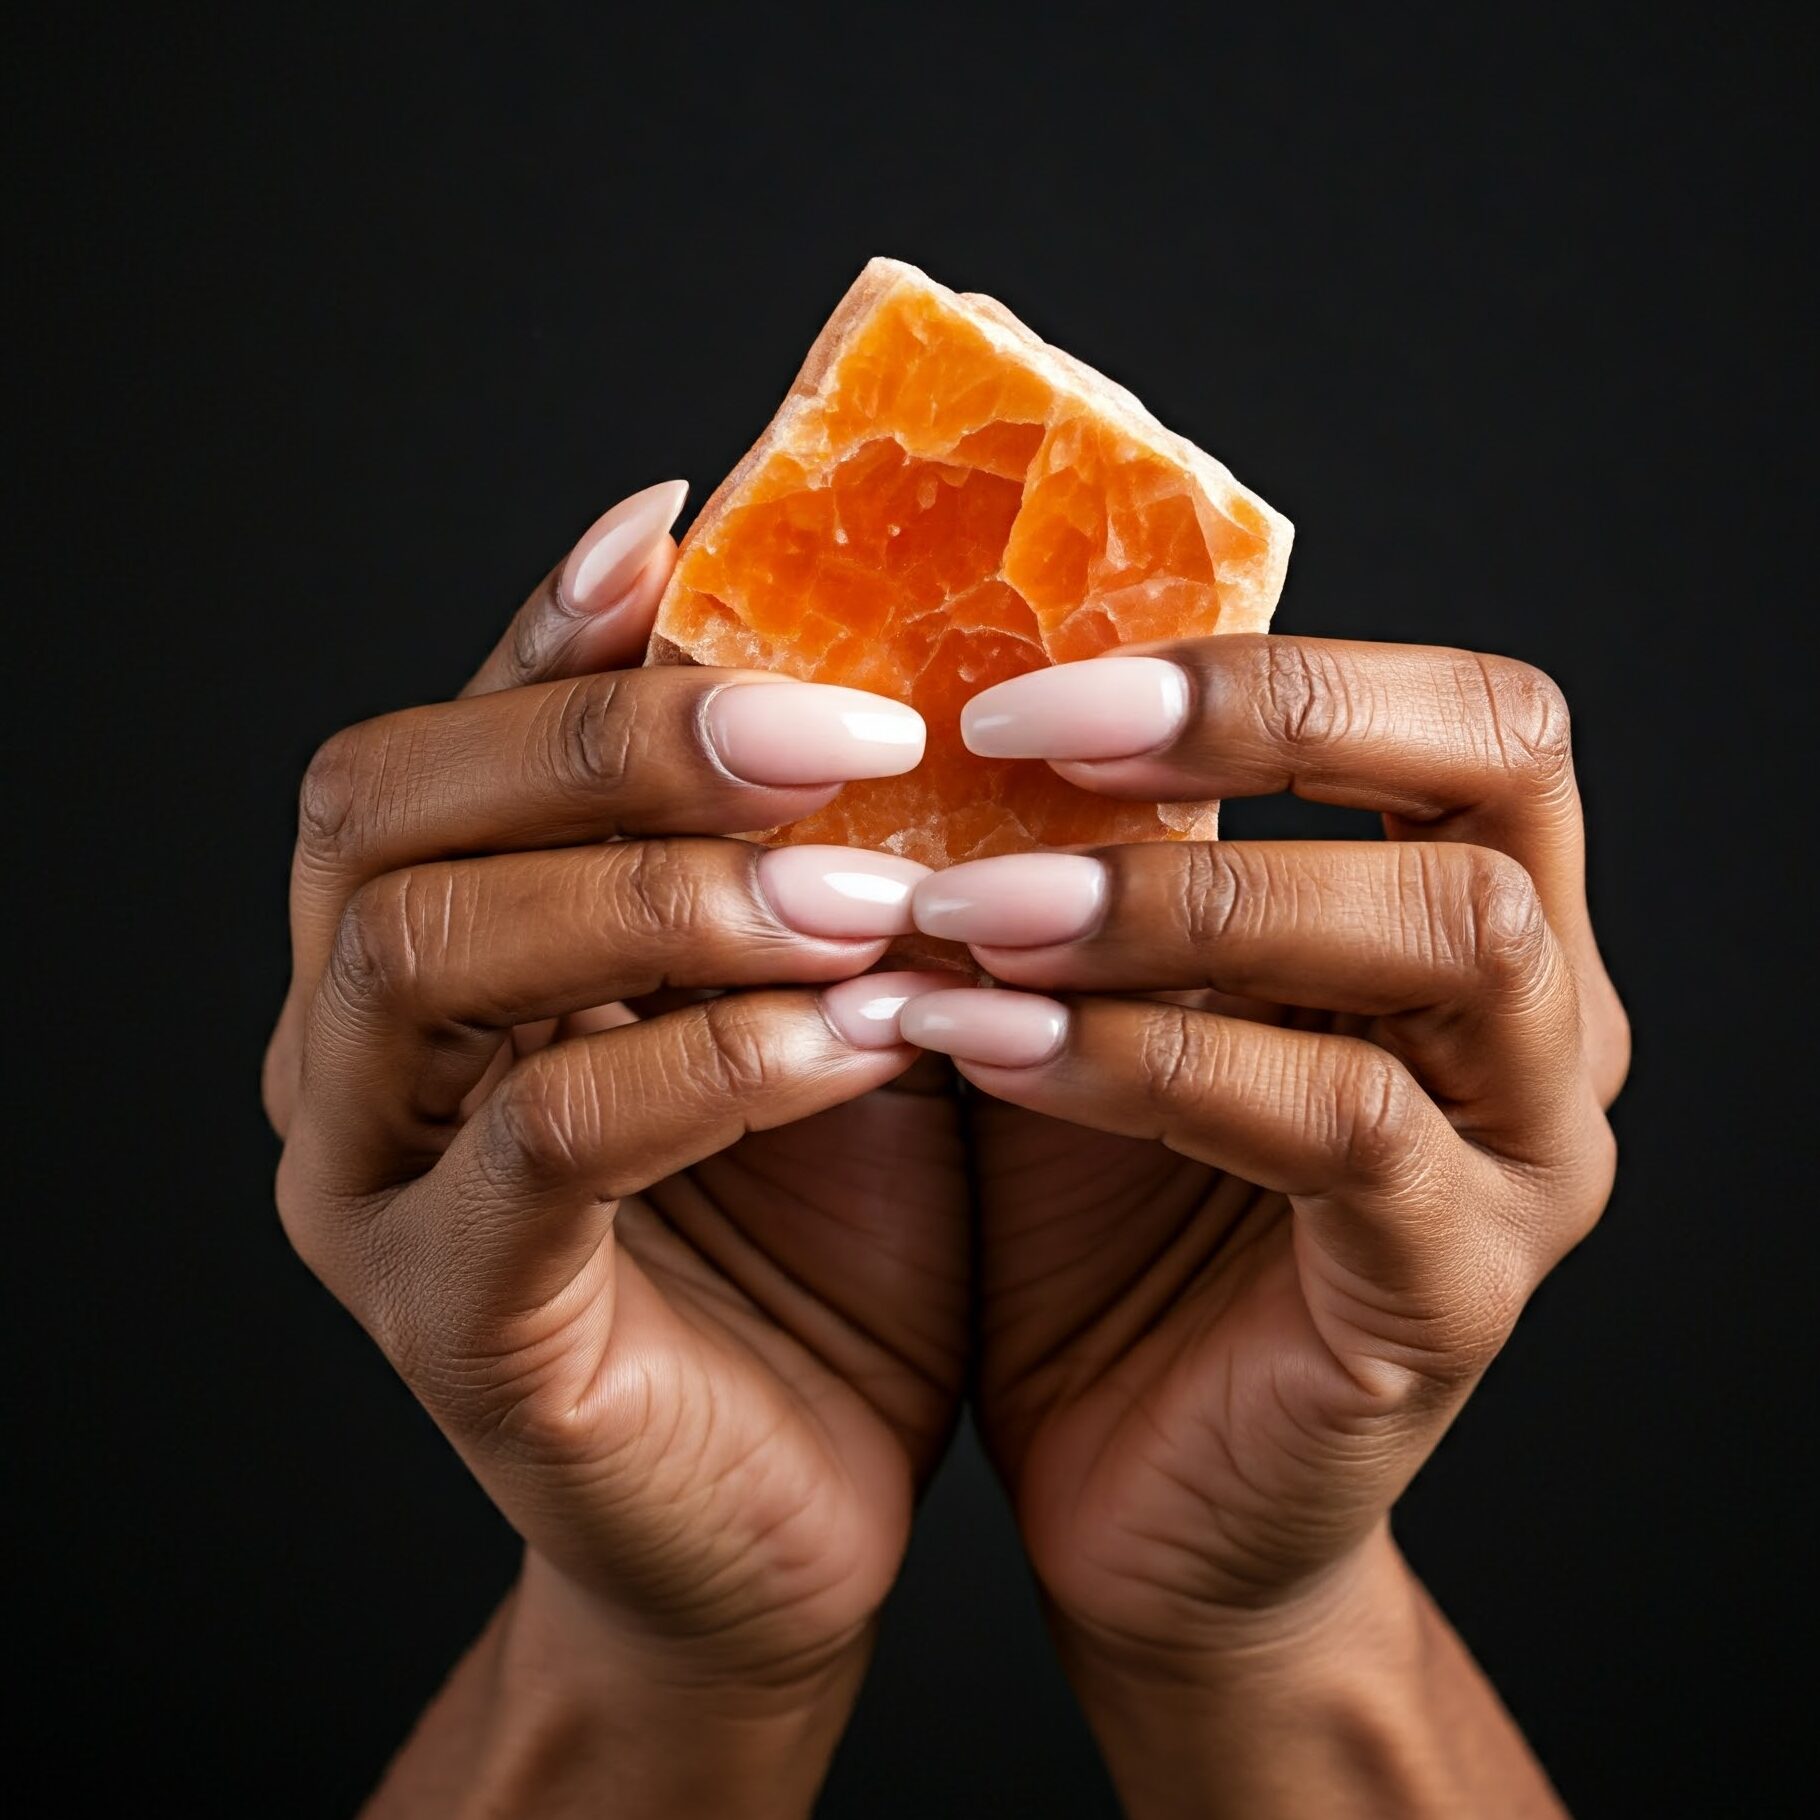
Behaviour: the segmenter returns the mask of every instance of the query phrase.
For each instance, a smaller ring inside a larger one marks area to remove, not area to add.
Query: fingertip
[[[676,561],[677,546],[670,532],[688,497],[688,482],[676,478],[651,485],[616,503],[582,535],[557,573],[550,606],[560,618],[581,622],[567,642],[565,670],[583,671],[628,667],[643,660],[658,606]]]
[[[676,562],[677,547],[669,531],[687,495],[686,481],[663,481],[619,502],[595,522],[519,610],[493,650],[461,693],[471,696],[642,664],[659,603]]]
[[[980,1063],[993,1068],[1017,1070],[1036,1067],[1055,1058],[1068,1038],[1069,1009],[1060,1002],[1036,994],[1002,988],[935,989],[903,1006],[899,1024],[904,1040],[950,1056],[958,1063]]]
[[[999,855],[961,863],[925,877],[916,886],[911,905],[917,929],[933,937],[995,947],[1032,948],[1077,941],[1093,930],[1106,914],[1110,885],[1106,864],[1095,855],[1050,852]]]
[[[963,742],[976,756],[1086,761],[1126,759],[1155,752],[1174,740],[1188,720],[1192,698],[1189,677],[1178,664],[1151,656],[1108,656],[1040,668],[988,688],[964,705],[960,719]]]
[[[927,728],[922,716],[907,704],[862,690],[759,673],[736,677],[713,690],[702,723],[717,762],[735,780],[768,788],[814,786],[901,775],[916,768],[925,752]]]
[[[643,663],[661,600],[677,560],[677,544],[666,532],[618,599],[602,610],[583,616],[568,647],[567,669],[577,673],[636,667]]]
[[[863,975],[829,987],[820,994],[820,1006],[825,1019],[843,1043],[854,1049],[874,1051],[912,1047],[901,1029],[902,1014],[915,1000],[930,993],[942,993],[953,984],[956,975],[931,971],[900,971]]]
[[[672,480],[657,483],[621,500],[595,521],[577,542],[560,570],[557,592],[558,604],[573,614],[596,614],[614,609],[630,591],[660,545],[671,542],[668,535],[687,497],[687,482]]]

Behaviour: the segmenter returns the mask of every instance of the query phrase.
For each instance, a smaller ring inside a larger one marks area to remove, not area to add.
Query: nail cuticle
[[[705,745],[725,774],[737,782],[769,788],[828,787],[866,779],[902,775],[921,762],[927,733],[921,717],[904,704],[858,690],[782,678],[752,679],[721,685],[702,702],[700,728]]]
[[[911,931],[910,902],[915,885],[928,870],[909,860],[858,849],[808,845],[773,848],[761,854],[754,864],[754,891],[781,927],[793,935],[816,940],[876,944]]]

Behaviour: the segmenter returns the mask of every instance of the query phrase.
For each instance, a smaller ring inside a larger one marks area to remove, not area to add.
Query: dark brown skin
[[[1381,811],[1387,844],[1266,842],[1112,848],[1110,906],[1096,934],[1058,948],[975,950],[1005,983],[1076,998],[1063,1053],[1037,1069],[961,1068],[983,1090],[974,1128],[982,1172],[980,1423],[1011,1493],[1065,1656],[1131,1810],[1140,1813],[1551,1812],[1555,1802],[1506,1717],[1389,1542],[1388,1512],[1502,1344],[1538,1280],[1592,1227],[1608,1195],[1616,1153],[1604,1114],[1628,1067],[1628,1027],[1591,935],[1566,708],[1553,684],[1526,666],[1463,652],[1236,636],[1150,650],[1190,671],[1197,706],[1175,747],[1141,760],[1061,767],[1084,786],[1151,799],[1281,792]],[[1158,990],[1201,1007],[1143,1002]],[[1309,1714],[1333,1714],[1325,1743]]]
[[[981,1093],[964,1108],[912,1048],[853,1049],[819,1011],[815,989],[872,967],[885,943],[807,939],[781,926],[753,885],[754,849],[720,837],[797,818],[833,792],[737,784],[704,753],[699,707],[720,674],[636,665],[669,561],[666,547],[607,618],[577,617],[553,577],[526,605],[462,700],[369,722],[329,743],[306,780],[292,898],[296,977],[267,1061],[267,1104],[284,1141],[279,1208],[299,1252],[372,1333],[527,1543],[523,1579],[393,1766],[372,1814],[806,1813],[850,1706],[921,1486],[946,1445],[973,1352],[981,1426],[1012,1495],[1068,1666],[1132,1813],[1530,1814],[1557,1809],[1520,1736],[1389,1543],[1388,1512],[1508,1332],[1531,1288],[1597,1217],[1611,1178],[1607,1105],[1623,1077],[1627,1037],[1585,917],[1578,806],[1559,696],[1534,671],[1455,653],[1246,637],[1162,649],[1196,678],[1197,713],[1169,752],[1064,772],[1108,793],[1191,800],[1280,790],[1383,809],[1390,842],[1113,849],[1114,890],[1099,930],[1062,948],[980,951],[998,978],[1071,1004],[1065,1048],[1037,1068],[960,1067]]]
[[[752,887],[757,848],[711,836],[800,816],[833,790],[763,790],[728,779],[701,747],[697,710],[719,673],[668,669],[540,678],[638,660],[669,550],[610,628],[576,627],[547,581],[459,702],[381,718],[329,741],[306,777],[291,898],[296,975],[266,1066],[266,1103],[283,1138],[279,1209],[298,1251],[384,1349],[528,1545],[523,1581],[375,1800],[374,1813],[564,1812],[607,1775],[616,1813],[796,1813],[812,1798],[863,1670],[875,1615],[901,1559],[916,1490],[937,1462],[959,1408],[967,1319],[965,1179],[951,1100],[898,1086],[917,1052],[847,1048],[818,1011],[812,985],[864,973],[886,943],[810,941],[781,927]],[[793,980],[805,985],[682,1005],[640,1021],[592,1008],[659,990]]]

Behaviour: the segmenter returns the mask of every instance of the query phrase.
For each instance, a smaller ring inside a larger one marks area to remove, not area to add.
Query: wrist
[[[1210,1614],[1172,1639],[1116,1637],[1056,1618],[1058,1647],[1128,1812],[1142,1820],[1181,1815],[1336,1813],[1397,1816],[1555,1813],[1552,1796],[1479,1673],[1397,1551],[1385,1528],[1327,1574],[1271,1608]]]
[[[704,1661],[633,1633],[533,1555],[522,1575],[401,1756],[369,1810],[370,1820],[410,1820],[422,1814],[551,1816],[609,1811],[628,1820],[700,1812],[738,1820],[780,1820],[809,1813],[856,1696],[870,1650],[870,1633],[846,1640],[804,1663],[760,1675]]]

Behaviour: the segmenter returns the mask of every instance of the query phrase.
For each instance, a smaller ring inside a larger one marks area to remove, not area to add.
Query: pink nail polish
[[[574,547],[564,566],[558,589],[558,599],[578,615],[603,611],[625,594],[679,515],[689,491],[686,481],[674,480],[655,484],[621,501],[595,522]]]
[[[929,991],[904,1007],[898,1024],[904,1041],[970,1062],[999,1067],[1033,1067],[1054,1057],[1065,1039],[1069,1014],[1063,1004],[1037,995],[997,988]]]
[[[1190,699],[1188,676],[1178,665],[1156,657],[1096,658],[1034,671],[987,689],[964,706],[961,723],[964,744],[976,754],[990,757],[1090,761],[1126,758],[1150,752],[1171,740],[1187,721]]]
[[[855,940],[886,938],[911,931],[910,894],[929,869],[910,860],[865,850],[834,846],[802,845],[773,849],[762,854],[756,869],[761,892],[781,921],[801,934],[828,939]]]
[[[924,878],[915,888],[913,910],[916,929],[933,936],[988,946],[1034,947],[1075,940],[1091,931],[1103,914],[1107,893],[1107,871],[1099,859],[1051,852],[1001,856],[964,863]]]
[[[822,785],[858,779],[898,775],[914,769],[924,755],[925,727],[920,715],[900,702],[854,689],[792,681],[739,683],[720,689],[709,702],[705,723],[709,740],[727,770],[745,782],[774,787]]]
[[[920,995],[944,990],[957,977],[951,973],[902,971],[864,975],[827,988],[820,994],[824,1016],[843,1041],[858,1049],[895,1048],[905,1040],[899,1033],[900,1012]]]

